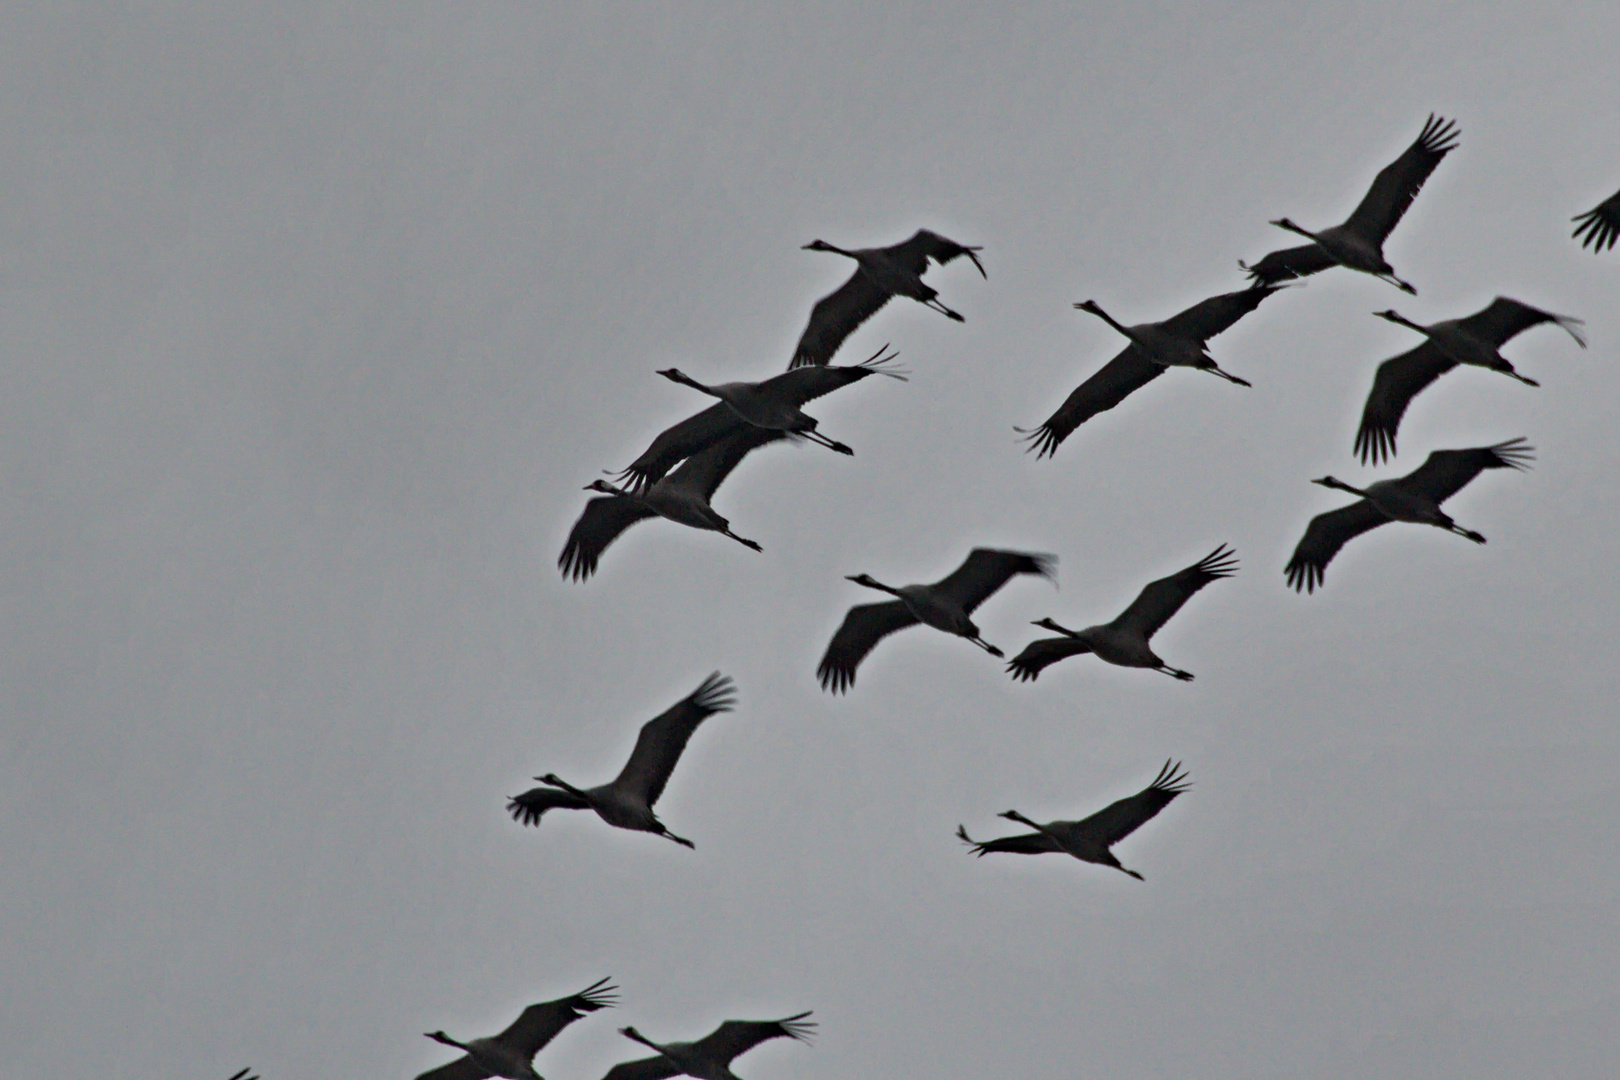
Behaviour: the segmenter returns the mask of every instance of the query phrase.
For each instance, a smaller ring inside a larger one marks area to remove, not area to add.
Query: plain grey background
[[[638,1051],[614,1027],[693,1038],[721,1019],[816,1011],[817,1045],[770,1044],[738,1062],[749,1080],[849,1077],[1598,1077],[1620,1052],[1615,490],[1619,255],[1580,252],[1568,221],[1620,185],[1619,17],[1608,4],[1301,4],[648,6],[579,11],[531,3],[220,5],[134,2],[0,7],[0,329],[5,593],[0,807],[3,1076],[220,1079],[249,1062],[268,1079],[411,1076],[449,1058],[419,1033],[490,1034],[526,1005],[614,975],[624,1003],[569,1028],[536,1063],[550,1080],[590,1080]],[[636,526],[584,586],[561,581],[553,563],[592,478],[707,401],[652,374],[671,363],[708,382],[781,371],[811,307],[851,266],[799,244],[888,245],[922,225],[984,248],[988,282],[960,262],[929,276],[965,325],[898,300],[849,340],[844,363],[893,341],[913,380],[866,380],[811,409],[857,456],[773,446],[749,458],[715,501],[764,554],[660,521]],[[1122,341],[1071,303],[1092,296],[1125,322],[1155,320],[1244,281],[1234,262],[1293,242],[1266,219],[1336,224],[1434,110],[1462,133],[1386,249],[1420,297],[1340,269],[1271,300],[1212,347],[1254,390],[1173,371],[1036,463],[1010,429],[1039,422]],[[875,598],[841,576],[933,581],[978,543],[1057,553],[1061,588],[1020,579],[980,609],[986,638],[1016,651],[1042,615],[1085,626],[1225,540],[1244,569],[1200,594],[1154,643],[1196,683],[1074,659],[1025,687],[968,644],[916,629],[882,644],[845,700],[820,692],[812,669],[847,606]],[[1412,405],[1393,467],[1361,470],[1349,450],[1374,365],[1417,341],[1368,313],[1390,305],[1423,322],[1470,313],[1500,293],[1588,319],[1590,351],[1543,327],[1505,350],[1541,390],[1472,369],[1448,376]],[[1344,502],[1307,479],[1403,474],[1429,451],[1520,436],[1538,448],[1533,473],[1486,473],[1447,507],[1490,545],[1400,525],[1353,543],[1312,598],[1287,591],[1281,569],[1309,517]],[[699,730],[659,809],[696,852],[572,813],[523,830],[502,808],[539,771],[597,784],[618,770],[640,724],[718,669],[737,677],[741,705]],[[998,810],[1078,817],[1143,786],[1168,756],[1185,760],[1196,786],[1118,850],[1146,883],[1066,859],[969,858],[952,829],[999,835]]]

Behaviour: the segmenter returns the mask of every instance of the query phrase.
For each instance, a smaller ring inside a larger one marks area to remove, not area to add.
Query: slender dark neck
[[[1278,227],[1305,237],[1314,241],[1316,238],[1315,234],[1308,231],[1287,219],[1271,222]]]
[[[626,1028],[620,1032],[627,1037],[650,1048],[659,1054],[667,1058],[669,1056],[663,1047],[642,1035],[633,1028]]]
[[[1080,638],[1080,632],[1061,626],[1053,620],[1047,619],[1038,624],[1043,627],[1049,629],[1070,638]]]
[[[1387,320],[1407,327],[1426,336],[1432,336],[1428,327],[1418,324],[1395,312],[1391,311],[1384,316]]]
[[[1331,482],[1325,485],[1340,490],[1357,495],[1363,498],[1368,497],[1365,490],[1359,489],[1334,478]]]
[[[709,395],[718,397],[714,390],[682,372],[675,370],[665,376],[672,380]]]
[[[1136,337],[1129,329],[1120,323],[1098,306],[1094,305],[1083,309],[1099,317],[1118,332],[1134,341]]]
[[[552,774],[549,774],[541,778],[541,782],[565,791],[583,800],[589,801],[586,793]]]
[[[891,595],[900,596],[900,592],[898,588],[887,585],[867,577],[856,581],[856,583],[875,590],[882,591]]]
[[[429,1033],[427,1037],[443,1044],[452,1046],[465,1051],[469,1050],[466,1044],[452,1038],[442,1031]]]

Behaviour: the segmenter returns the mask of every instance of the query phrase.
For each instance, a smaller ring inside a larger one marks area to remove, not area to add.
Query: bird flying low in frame
[[[1500,353],[1500,347],[1523,331],[1544,323],[1554,323],[1566,331],[1584,349],[1587,343],[1579,331],[1584,322],[1572,316],[1554,314],[1499,295],[1490,305],[1467,317],[1421,326],[1388,309],[1374,315],[1423,334],[1426,340],[1417,347],[1380,364],[1364,408],[1354,447],[1363,464],[1375,464],[1396,454],[1396,435],[1402,416],[1413,398],[1438,378],[1459,365],[1469,365],[1499,372],[1535,388],[1539,383],[1518,373]]]
[[[1071,656],[1091,653],[1111,664],[1155,670],[1182,681],[1193,681],[1192,673],[1168,666],[1150,647],[1150,639],[1194,594],[1212,582],[1235,574],[1238,564],[1234,553],[1223,544],[1198,562],[1164,578],[1149,583],[1126,610],[1110,622],[1077,631],[1065,628],[1048,617],[1032,624],[1061,633],[1061,637],[1036,639],[1008,663],[1008,671],[1017,680],[1034,681],[1045,667]]]
[[[1014,576],[1031,573],[1055,581],[1055,556],[994,549],[975,548],[961,566],[939,582],[896,587],[883,584],[865,573],[846,577],[849,581],[896,596],[895,600],[851,607],[829,644],[816,672],[822,688],[838,694],[853,686],[858,665],[884,636],[920,623],[966,639],[997,658],[1004,655],[1000,649],[984,641],[971,618],[972,612]]]
[[[1122,865],[1109,849],[1154,817],[1190,785],[1180,764],[1167,761],[1154,781],[1140,792],[1116,802],[1087,818],[1077,821],[1054,821],[1041,825],[1013,809],[997,815],[1025,825],[1036,831],[979,842],[972,839],[960,824],[956,834],[979,857],[992,853],[1027,854],[1064,853],[1082,861],[1112,867],[1140,881],[1145,879],[1141,874]]]
[[[1383,245],[1439,163],[1458,145],[1456,123],[1430,114],[1418,138],[1396,160],[1379,172],[1364,198],[1344,223],[1312,233],[1284,217],[1269,223],[1308,238],[1310,244],[1274,251],[1253,265],[1238,262],[1256,284],[1270,284],[1313,274],[1337,265],[1367,273],[1414,295],[1417,289],[1397,276],[1383,254]]]
[[[930,259],[941,266],[965,254],[984,277],[988,277],[977,255],[980,246],[965,246],[923,228],[903,242],[889,247],[845,250],[817,238],[802,249],[838,253],[856,261],[857,270],[841,287],[817,301],[799,341],[789,368],[828,364],[845,339],[896,295],[907,296],[960,323],[965,319],[937,299],[937,291],[922,281]]]
[[[510,1080],[543,1080],[531,1065],[533,1057],[565,1028],[584,1015],[616,1004],[615,988],[605,977],[579,993],[564,998],[528,1006],[510,1026],[496,1035],[462,1042],[449,1036],[442,1030],[426,1033],[426,1037],[464,1051],[463,1057],[419,1075],[416,1080],[483,1080],[490,1077],[501,1077]]]
[[[684,1075],[710,1080],[738,1080],[729,1065],[735,1058],[767,1040],[784,1037],[808,1044],[817,1025],[805,1019],[813,1013],[807,1011],[777,1020],[765,1021],[727,1020],[705,1037],[694,1042],[656,1043],[632,1027],[621,1028],[621,1034],[654,1050],[655,1056],[622,1063],[610,1069],[603,1080],[659,1080]]]
[[[1486,469],[1528,470],[1533,450],[1522,437],[1485,447],[1434,451],[1416,471],[1399,478],[1374,482],[1361,490],[1329,475],[1310,482],[1362,496],[1357,502],[1313,517],[1285,569],[1287,584],[1297,591],[1312,592],[1325,581],[1325,568],[1348,540],[1392,521],[1431,525],[1484,545],[1485,536],[1460,526],[1439,507]]]
[[[538,825],[548,809],[590,809],[610,825],[620,828],[657,834],[689,848],[696,847],[690,840],[671,833],[657,817],[652,808],[661,795],[676,764],[697,727],[711,715],[732,710],[736,700],[733,680],[715,671],[690,694],[642,726],[629,760],[614,781],[590,789],[580,789],[550,774],[534,778],[544,785],[510,798],[507,810],[522,825]]]

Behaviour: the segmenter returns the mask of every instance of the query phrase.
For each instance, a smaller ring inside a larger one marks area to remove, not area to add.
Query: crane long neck
[[[672,380],[711,396],[720,397],[712,388],[677,370],[668,376]]]
[[[1331,486],[1335,487],[1346,492],[1356,494],[1363,498],[1369,498],[1368,491],[1357,488],[1342,481],[1335,481]]]
[[[896,587],[887,585],[868,577],[858,582],[858,583],[870,588],[898,597],[902,596],[900,590]]]
[[[1312,240],[1318,239],[1315,234],[1304,229],[1286,218],[1273,223],[1279,227]]]
[[[650,1048],[662,1056],[669,1057],[665,1048],[642,1035],[633,1028],[625,1028],[622,1032],[625,1036]]]
[[[1130,329],[1120,323],[1098,306],[1095,305],[1087,309],[1098,316],[1118,332],[1134,341],[1137,340],[1137,335],[1133,334]]]
[[[558,788],[583,800],[589,801],[588,797],[584,791],[551,774],[542,778],[542,782],[554,787]]]
[[[1417,323],[1395,312],[1391,312],[1387,317],[1392,321],[1407,327],[1428,337],[1433,336],[1429,328],[1423,325]]]

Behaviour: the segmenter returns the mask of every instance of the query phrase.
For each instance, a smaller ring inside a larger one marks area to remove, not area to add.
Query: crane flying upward
[[[523,825],[538,825],[544,813],[552,809],[593,809],[606,823],[620,828],[655,833],[691,849],[695,844],[670,832],[651,809],[661,795],[674,768],[695,730],[708,716],[731,710],[735,703],[734,683],[717,671],[704,680],[696,690],[642,726],[630,758],[614,781],[589,789],[580,789],[550,774],[534,778],[545,785],[511,798],[507,809],[514,819]]]
[[[1394,520],[1435,526],[1484,545],[1485,536],[1459,526],[1439,506],[1484,470],[1502,468],[1526,471],[1533,450],[1522,437],[1485,447],[1434,451],[1416,471],[1403,477],[1375,482],[1360,490],[1329,475],[1310,482],[1362,496],[1360,501],[1313,517],[1285,569],[1287,583],[1296,590],[1311,592],[1324,581],[1326,567],[1343,545],[1356,536]]]
[[[1361,202],[1345,223],[1315,232],[1307,231],[1285,217],[1269,223],[1304,236],[1312,242],[1305,245],[1271,252],[1252,266],[1239,262],[1256,283],[1266,284],[1309,275],[1339,264],[1369,274],[1415,295],[1417,289],[1397,277],[1383,254],[1383,244],[1441,160],[1458,145],[1456,124],[1431,114],[1418,138],[1392,163],[1381,170]]]
[[[1081,384],[1041,426],[1032,430],[1017,428],[1040,458],[1055,454],[1056,447],[1080,425],[1098,413],[1113,408],[1128,396],[1165,372],[1169,366],[1187,366],[1210,371],[1245,386],[1249,384],[1220,370],[1207,352],[1206,341],[1223,332],[1283,286],[1261,285],[1210,297],[1161,322],[1123,329],[1091,301],[1074,306],[1099,315],[1131,339],[1131,344]]]
[[[1551,313],[1499,295],[1489,306],[1467,317],[1421,326],[1390,310],[1373,313],[1379,317],[1418,331],[1427,339],[1415,348],[1380,364],[1367,400],[1354,448],[1364,465],[1396,455],[1396,432],[1411,399],[1442,375],[1462,363],[1497,371],[1533,387],[1540,383],[1519,374],[1500,353],[1500,347],[1521,332],[1544,323],[1553,323],[1564,329],[1583,349],[1587,345],[1578,328],[1584,324],[1579,318]]]
[[[500,1077],[509,1080],[543,1080],[531,1065],[533,1057],[565,1028],[584,1015],[616,1004],[615,988],[605,977],[576,995],[528,1006],[511,1025],[497,1035],[461,1042],[440,1031],[426,1033],[426,1037],[464,1051],[466,1056],[419,1075],[418,1080],[483,1080],[490,1077]]]
[[[858,269],[840,288],[816,301],[789,368],[827,364],[847,337],[885,305],[892,296],[903,294],[961,323],[963,317],[937,300],[937,291],[921,280],[930,260],[943,265],[964,254],[987,277],[977,254],[981,246],[966,246],[922,228],[905,241],[890,247],[846,250],[817,239],[803,246],[803,250],[827,251],[844,255],[856,261]]]
[[[1065,853],[1079,860],[1112,867],[1138,880],[1144,880],[1141,874],[1122,866],[1109,849],[1153,817],[1190,786],[1180,764],[1167,761],[1154,781],[1137,794],[1119,800],[1084,820],[1037,823],[1013,809],[997,815],[1023,824],[1037,831],[978,842],[972,839],[960,823],[956,834],[980,857],[988,853],[1034,854]]]
[[[816,672],[822,688],[838,694],[852,687],[858,665],[884,636],[919,623],[965,638],[996,657],[1004,656],[1001,650],[983,640],[970,614],[1014,576],[1033,573],[1055,581],[1055,556],[976,547],[958,569],[936,583],[894,587],[880,583],[867,574],[847,576],[849,581],[896,596],[895,600],[851,607],[829,644]]]
[[[1223,544],[1198,562],[1167,577],[1149,583],[1128,608],[1111,622],[1076,631],[1067,629],[1048,617],[1034,623],[1064,636],[1035,640],[1008,664],[1008,671],[1018,680],[1034,681],[1045,667],[1071,656],[1092,653],[1110,664],[1156,670],[1183,681],[1192,681],[1193,674],[1169,666],[1150,649],[1149,640],[1196,592],[1212,582],[1236,573],[1237,563],[1234,554]]]

